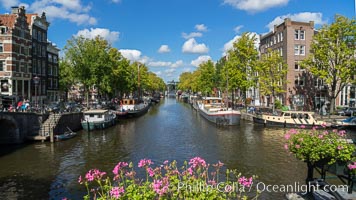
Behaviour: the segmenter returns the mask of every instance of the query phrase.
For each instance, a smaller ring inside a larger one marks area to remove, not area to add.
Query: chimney
[[[19,9],[18,6],[14,6],[12,7],[11,8],[11,14],[18,14],[19,13]]]

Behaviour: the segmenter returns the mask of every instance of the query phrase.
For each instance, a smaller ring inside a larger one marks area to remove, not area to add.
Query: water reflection
[[[297,160],[283,149],[284,141],[283,136],[285,129],[264,128],[243,120],[239,126],[227,127],[218,127],[203,118],[187,104],[178,102],[174,99],[167,99],[158,105],[152,107],[147,114],[137,119],[122,121],[117,125],[108,129],[90,132],[81,132],[73,139],[63,142],[26,145],[16,151],[1,154],[0,161],[0,193],[9,195],[15,199],[49,199],[60,199],[65,196],[74,199],[80,199],[86,190],[77,183],[78,176],[82,175],[90,169],[97,168],[110,173],[117,162],[124,161],[137,163],[141,158],[149,158],[158,164],[162,163],[166,160],[177,160],[179,164],[195,156],[201,156],[210,163],[215,163],[220,160],[229,168],[236,168],[246,176],[259,175],[259,180],[267,184],[293,184],[297,182],[304,183],[306,175],[306,164]],[[275,199],[280,199],[283,194],[268,194],[264,193],[262,198]]]

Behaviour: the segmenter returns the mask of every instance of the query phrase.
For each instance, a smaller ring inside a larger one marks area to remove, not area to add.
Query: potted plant
[[[301,127],[299,130],[295,129],[290,129],[285,135],[286,142],[285,147],[288,151],[295,155],[299,160],[306,162],[308,167],[308,171],[307,184],[313,179],[313,170],[315,166],[321,167],[322,169],[326,165],[331,165],[337,162],[340,164],[340,162],[344,162],[346,166],[346,162],[350,161],[355,150],[355,146],[346,139],[346,132],[342,130],[341,131],[335,130],[319,129],[315,127],[312,129],[305,129],[305,127]]]

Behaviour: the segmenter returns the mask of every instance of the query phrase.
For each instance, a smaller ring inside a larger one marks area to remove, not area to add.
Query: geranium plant
[[[257,199],[259,192],[256,188],[252,189],[256,176],[247,177],[243,176],[235,170],[230,170],[226,169],[225,173],[220,174],[224,164],[220,162],[211,165],[207,163],[201,157],[194,157],[189,162],[185,162],[183,166],[178,167],[176,161],[170,162],[166,161],[161,165],[153,167],[153,162],[149,159],[143,159],[139,162],[137,167],[145,172],[146,177],[140,179],[134,169],[133,163],[119,162],[112,171],[111,177],[105,172],[95,169],[89,170],[84,177],[80,176],[78,182],[86,186],[87,190],[87,194],[82,198],[87,199],[180,199]],[[225,175],[222,180],[221,175]]]
[[[295,155],[299,159],[303,161],[308,162],[314,163],[318,161],[325,161],[329,164],[333,164],[337,161],[343,161],[345,162],[350,161],[355,150],[355,146],[353,143],[349,143],[344,130],[336,130],[318,129],[316,126],[312,129],[305,129],[303,126],[302,129],[291,129],[285,134],[285,138],[287,141],[285,148]]]

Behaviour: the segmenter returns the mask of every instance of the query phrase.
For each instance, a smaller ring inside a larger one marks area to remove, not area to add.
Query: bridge
[[[175,95],[178,89],[178,86],[179,82],[172,80],[173,81],[168,81],[166,85],[167,85],[168,94],[167,94],[168,96],[172,95],[176,96]]]
[[[11,144],[22,143],[29,139],[36,140],[44,140],[48,138],[50,134],[59,134],[63,133],[67,130],[67,126],[73,130],[79,130],[81,127],[80,120],[81,122],[82,113],[51,114],[30,113],[22,112],[0,112],[0,144]]]

